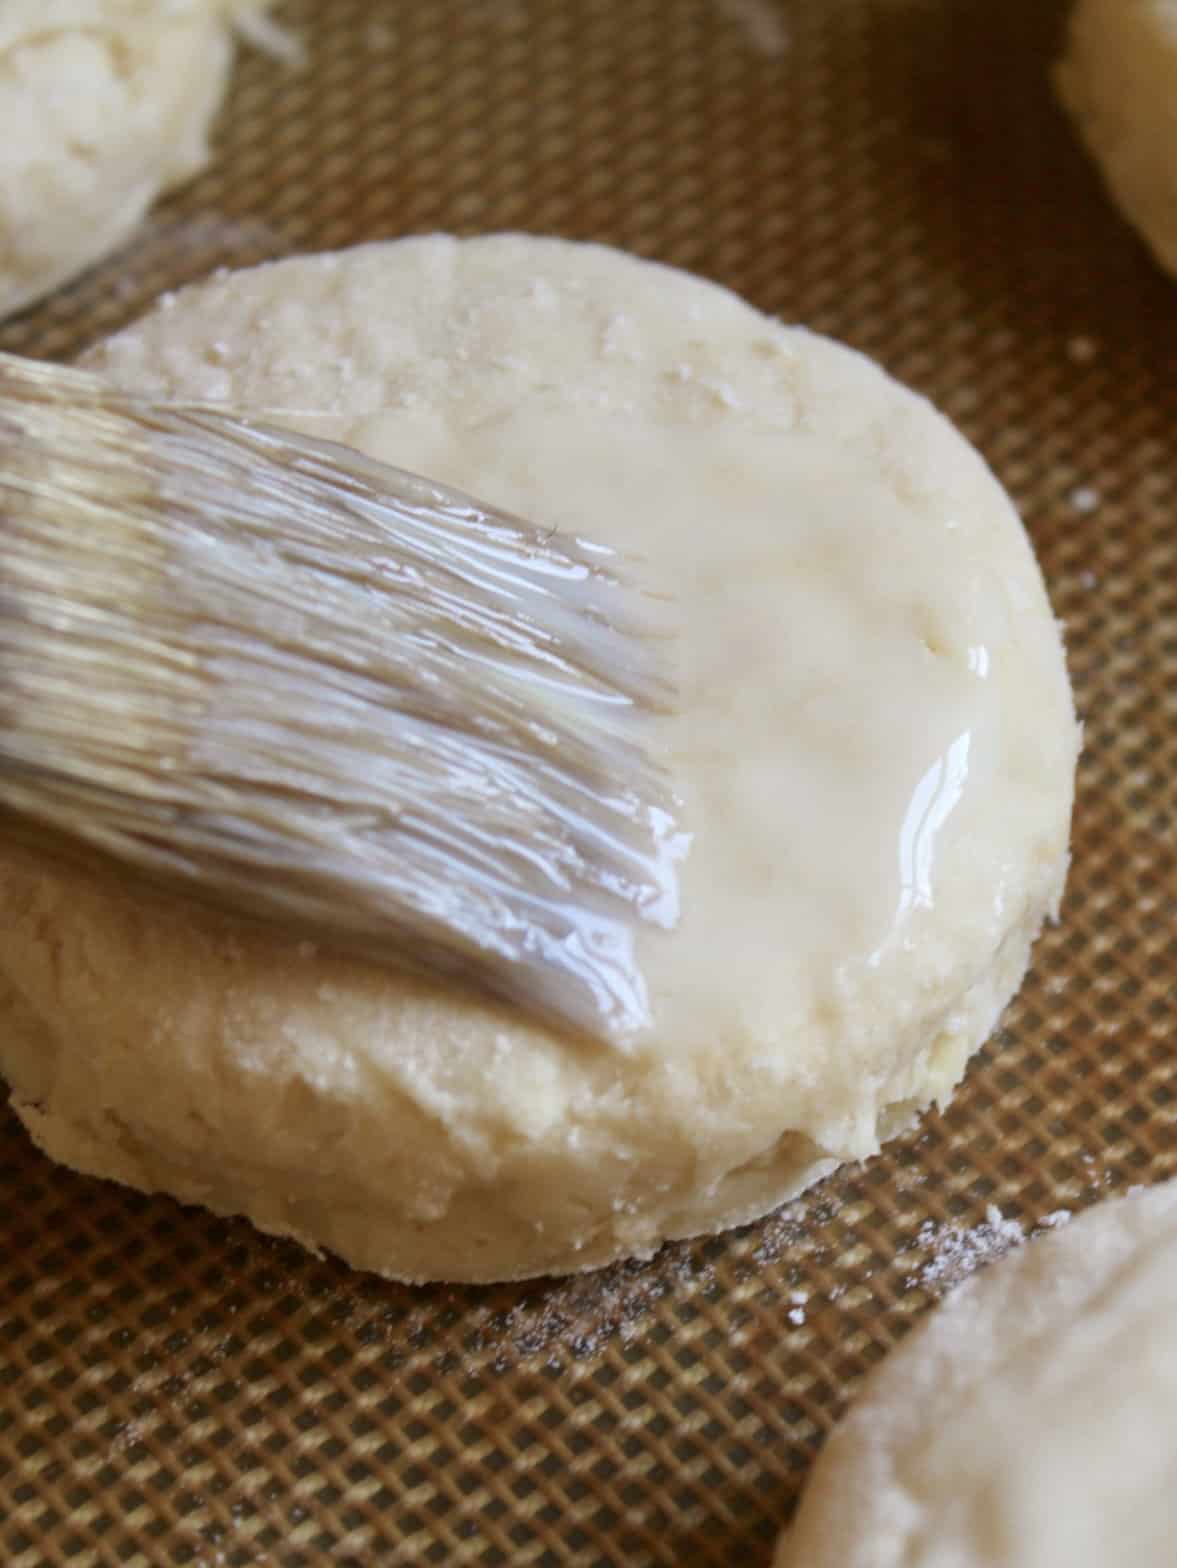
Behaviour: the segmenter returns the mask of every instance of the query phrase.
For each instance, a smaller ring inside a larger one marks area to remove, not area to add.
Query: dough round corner
[[[1064,53],[1054,72],[1056,90],[1122,213],[1140,232],[1164,268],[1177,276],[1177,3],[1173,0],[1077,0],[1068,28]]]

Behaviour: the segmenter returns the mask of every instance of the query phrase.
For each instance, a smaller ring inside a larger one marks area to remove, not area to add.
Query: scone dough
[[[676,602],[681,709],[658,738],[683,796],[682,824],[695,837],[681,876],[682,923],[671,936],[652,929],[641,950],[656,1027],[631,1055],[563,1037],[480,999],[338,958],[7,854],[0,862],[0,980],[12,994],[0,1052],[18,1111],[42,1147],[69,1165],[234,1212],[396,1277],[482,1280],[586,1267],[759,1216],[841,1161],[864,1157],[929,1101],[946,1098],[1025,971],[1030,943],[1064,882],[1077,735],[1059,638],[1028,543],[1009,502],[980,459],[940,416],[858,354],[803,331],[786,329],[712,284],[602,248],[511,236],[416,239],[270,265],[194,287],[97,351],[91,362],[129,386],[250,405],[482,495],[492,503],[637,553]]]
[[[209,126],[224,94],[232,59],[233,16],[262,10],[260,0],[6,0],[0,8],[0,317],[33,302],[117,247],[134,228],[158,194],[195,174],[207,162]]]
[[[949,1297],[872,1376],[818,1459],[794,1524],[782,1537],[775,1568],[1128,1568],[1172,1568],[1177,1540],[1177,1182],[1105,1204],[993,1265]]]
[[[1112,195],[1127,218],[1141,231],[1163,266],[1177,275],[1177,0],[1079,0],[1070,25],[1065,56],[1056,73],[1059,92],[1090,152],[1100,165]]]

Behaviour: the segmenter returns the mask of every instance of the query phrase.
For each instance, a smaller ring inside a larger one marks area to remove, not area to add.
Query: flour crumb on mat
[[[1070,503],[1075,510],[1081,513],[1088,514],[1097,510],[1101,498],[1099,492],[1093,487],[1084,485],[1072,490],[1070,497]]]
[[[1072,1217],[1071,1209],[1061,1208],[1043,1216],[1039,1223],[1042,1228],[1055,1229],[1068,1223]]]
[[[984,1222],[970,1228],[953,1225],[938,1225],[933,1220],[925,1221],[916,1237],[916,1248],[932,1255],[909,1279],[910,1284],[942,1293],[959,1283],[985,1264],[1001,1256],[1024,1240],[1024,1230],[1019,1222],[1005,1217],[996,1205],[988,1205]]]

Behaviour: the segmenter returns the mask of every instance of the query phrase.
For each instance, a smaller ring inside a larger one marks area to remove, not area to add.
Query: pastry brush
[[[156,401],[119,390],[93,374],[0,355],[0,838],[40,851],[101,861],[243,916],[279,922],[333,948],[486,989],[527,1012],[625,1048],[650,1022],[638,951],[640,929],[677,920],[676,865],[685,843],[657,743],[660,716],[674,705],[657,600],[634,583],[633,563],[598,544],[545,530],[436,482],[217,406]]]

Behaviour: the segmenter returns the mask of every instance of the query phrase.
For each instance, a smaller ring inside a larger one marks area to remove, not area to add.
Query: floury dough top
[[[368,1265],[415,1277],[489,1278],[596,1261],[763,1212],[835,1160],[865,1156],[916,1107],[948,1092],[1024,971],[1027,947],[1064,879],[1077,734],[1058,636],[1022,526],[982,461],[935,411],[856,353],[766,318],[720,287],[604,249],[522,237],[441,238],[378,245],[226,275],[171,299],[90,357],[122,382],[164,394],[231,401],[448,482],[532,519],[631,551],[675,602],[680,709],[660,733],[694,843],[682,869],[680,926],[641,941],[655,1024],[632,1057],[562,1038],[481,1000],[324,955],[306,962],[292,942],[250,940],[185,906],[142,909],[117,889],[8,869],[0,970],[57,1037],[86,1037],[37,1136],[70,1163],[109,1170],[68,1132],[96,1094],[136,1098],[139,1147],[179,1140],[183,1165],[119,1164],[124,1179],[167,1187],[313,1237]],[[143,1031],[177,1068],[158,1107],[143,1101],[130,1065]],[[41,951],[49,929],[84,960],[81,972]],[[92,1020],[102,1014],[113,1044],[98,1080]],[[181,1092],[193,1094],[196,1119],[180,1123]],[[212,1140],[196,1175],[191,1140]],[[255,1162],[230,1182],[233,1160]]]

